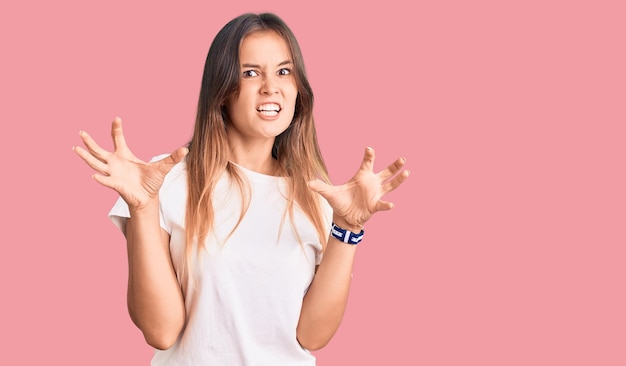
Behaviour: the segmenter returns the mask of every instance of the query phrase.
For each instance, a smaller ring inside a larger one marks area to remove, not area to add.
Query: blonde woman
[[[189,145],[145,163],[135,157],[125,142],[119,117],[112,124],[114,152],[104,151],[85,131],[80,134],[86,148],[75,147],[75,151],[95,172],[95,181],[121,194],[109,215],[126,236],[129,262],[128,307],[132,319],[155,350],[152,365],[315,365],[315,357],[309,351],[324,348],[338,328],[345,310],[356,248],[364,234],[363,225],[376,211],[392,209],[392,204],[381,200],[382,195],[397,188],[409,175],[402,157],[378,173],[373,172],[374,150],[366,148],[362,164],[353,178],[343,185],[332,186],[318,145],[313,117],[313,94],[306,77],[302,56],[296,39],[286,24],[274,14],[242,14],[225,25],[215,37],[206,59],[193,136]]]

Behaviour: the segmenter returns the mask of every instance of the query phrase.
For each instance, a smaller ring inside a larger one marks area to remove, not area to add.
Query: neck
[[[274,176],[278,176],[279,167],[278,163],[271,155],[272,146],[243,146],[239,145],[234,147],[231,147],[229,160],[234,163],[252,171],[262,174]]]

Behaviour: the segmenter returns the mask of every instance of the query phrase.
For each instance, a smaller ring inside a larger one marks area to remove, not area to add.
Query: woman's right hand
[[[176,150],[169,156],[161,160],[147,163],[135,157],[127,145],[123,134],[121,118],[117,117],[113,121],[111,130],[114,147],[114,151],[110,152],[103,149],[84,131],[80,131],[80,136],[86,148],[73,147],[74,151],[97,173],[92,176],[97,182],[118,192],[127,204],[131,210],[138,210],[144,207],[157,196],[165,176],[175,164],[183,160],[188,152],[188,148],[182,147]]]

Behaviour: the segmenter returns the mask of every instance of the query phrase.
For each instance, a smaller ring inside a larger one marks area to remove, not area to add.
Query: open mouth
[[[275,116],[279,113],[281,109],[279,105],[274,103],[266,103],[268,104],[263,104],[258,107],[257,110],[259,112],[263,115],[268,117]]]

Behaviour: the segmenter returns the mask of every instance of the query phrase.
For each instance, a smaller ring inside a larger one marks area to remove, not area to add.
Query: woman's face
[[[293,63],[289,48],[285,40],[277,33],[273,31],[262,31],[252,33],[244,38],[240,47],[240,88],[238,96],[232,98],[227,102],[226,107],[230,122],[229,131],[229,136],[238,138],[243,142],[264,139],[273,141],[275,137],[287,129],[293,119],[296,99],[298,93],[293,71]]]

